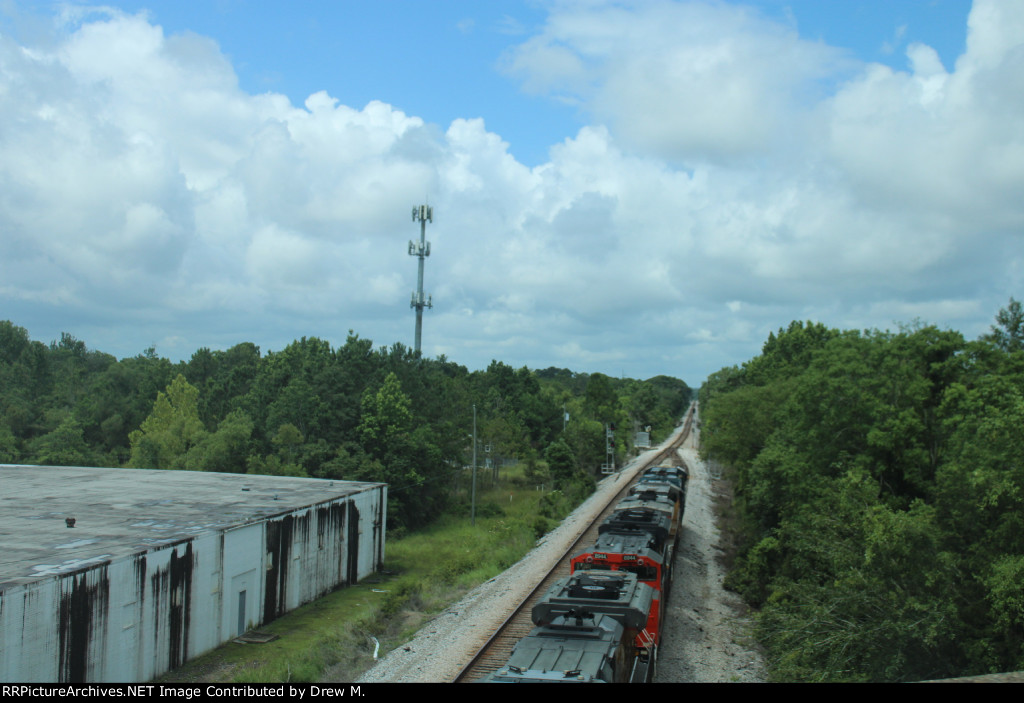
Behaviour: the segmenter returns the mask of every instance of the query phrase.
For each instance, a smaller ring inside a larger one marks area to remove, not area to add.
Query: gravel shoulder
[[[667,616],[667,624],[659,661],[657,682],[736,681],[761,681],[762,666],[755,650],[737,643],[744,641],[745,622],[739,616],[739,601],[721,589],[722,573],[716,562],[718,532],[714,525],[712,485],[696,453],[693,433],[680,453],[691,472],[684,527]],[[636,473],[645,457],[640,457],[617,474],[601,481],[596,492],[555,530],[546,535],[525,558],[505,572],[477,588],[429,622],[411,641],[392,651],[358,679],[357,683],[391,682],[432,683],[451,682],[487,637],[500,625],[600,511],[612,494]]]
[[[722,587],[725,572],[720,562],[719,533],[715,518],[715,483],[697,452],[698,432],[695,428],[678,453],[689,470],[687,501],[682,533],[674,566],[674,579],[666,614],[656,682],[762,682],[766,681],[763,658],[749,633],[752,623],[744,614],[746,609],[740,598]]]

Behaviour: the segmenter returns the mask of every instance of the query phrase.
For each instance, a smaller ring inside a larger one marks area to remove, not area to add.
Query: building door
[[[241,590],[238,594],[238,605],[237,628],[237,636],[241,636],[245,634],[246,630],[246,590]]]

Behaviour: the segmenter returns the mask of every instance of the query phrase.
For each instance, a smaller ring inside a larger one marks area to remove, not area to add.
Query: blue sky
[[[978,336],[1012,295],[1021,298],[1024,155],[1022,100],[1024,2],[1017,0],[695,2],[688,0],[520,2],[113,2],[100,6],[5,1],[0,12],[0,246],[0,313],[45,342],[68,331],[97,349],[128,357],[152,345],[171,359],[248,340],[272,351],[305,334],[341,344],[349,328],[379,344],[412,343],[415,264],[405,247],[418,233],[407,212],[427,197],[435,208],[425,286],[436,306],[424,314],[424,352],[483,369],[492,358],[535,368],[554,366],[647,378],[664,372],[696,385],[710,372],[755,356],[768,333],[800,318],[845,328],[889,328],[918,319]]]
[[[271,91],[286,94],[295,105],[322,89],[349,106],[360,107],[373,100],[384,101],[434,124],[446,125],[456,118],[482,117],[489,129],[505,138],[517,158],[531,167],[546,160],[548,147],[573,134],[586,123],[586,115],[571,106],[521,91],[519,82],[502,71],[507,53],[545,23],[548,3],[517,0],[389,0],[385,2],[245,2],[241,0],[219,0],[215,2],[119,2],[110,4],[132,13],[145,12],[168,33],[193,32],[214,39],[231,60],[243,89],[252,93]],[[970,0],[756,0],[741,4],[798,32],[803,38],[847,49],[859,60],[884,63],[900,70],[906,67],[905,47],[913,41],[932,45],[949,70],[964,48]]]

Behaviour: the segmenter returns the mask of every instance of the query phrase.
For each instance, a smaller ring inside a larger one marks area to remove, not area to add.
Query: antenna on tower
[[[432,296],[424,299],[423,284],[425,258],[430,255],[430,243],[425,240],[425,230],[427,221],[432,222],[432,208],[428,205],[421,205],[412,207],[412,220],[421,224],[421,235],[418,243],[411,239],[409,243],[409,255],[418,257],[418,277],[417,290],[412,294],[411,307],[416,310],[415,344],[414,350],[418,356],[421,350],[422,324],[423,308],[432,308]]]

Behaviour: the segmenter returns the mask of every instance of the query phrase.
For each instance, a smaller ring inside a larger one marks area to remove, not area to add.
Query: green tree
[[[1008,307],[1000,309],[996,317],[997,326],[991,326],[991,332],[982,338],[993,343],[1005,351],[1010,352],[1024,350],[1024,310],[1020,302],[1011,297]]]
[[[276,436],[282,426],[289,424],[305,437],[320,437],[322,432],[321,424],[326,419],[328,412],[327,405],[321,399],[319,395],[305,378],[298,376],[292,378],[280,391],[277,398],[269,406],[267,414],[267,430],[272,436]]]
[[[817,352],[825,347],[829,341],[839,335],[838,330],[828,328],[820,323],[792,321],[785,330],[780,328],[777,334],[771,333],[763,346],[761,354],[744,365],[744,383],[762,385],[801,374],[809,365]]]
[[[542,508],[548,517],[560,518],[566,509],[579,503],[594,490],[595,484],[593,477],[579,467],[569,446],[562,440],[557,440],[545,449],[545,459],[555,486],[557,497],[548,496],[547,508]]]
[[[571,417],[563,436],[563,440],[572,450],[576,464],[586,472],[596,472],[604,461],[606,457],[605,444],[605,427],[600,421],[583,418],[582,413],[576,414],[570,413]]]
[[[986,601],[990,608],[991,618],[991,635],[989,640],[993,649],[1000,653],[995,668],[1019,671],[1024,669],[1024,643],[1021,638],[1024,631],[1024,555],[1016,554],[1005,554],[993,561],[984,578]]]
[[[6,424],[0,422],[0,463],[18,463],[20,456],[20,452],[17,439]]]
[[[561,488],[564,484],[573,480],[580,471],[572,451],[564,441],[559,440],[549,445],[545,452],[545,459],[551,476],[554,480],[557,487]]]
[[[82,428],[70,413],[66,413],[64,418],[54,430],[29,442],[28,449],[31,463],[40,465],[61,466],[92,466],[97,464],[95,454],[85,441]]]
[[[444,485],[440,479],[445,476],[444,457],[429,428],[422,426],[413,429],[411,403],[395,373],[389,372],[380,388],[375,391],[368,389],[363,396],[361,421],[357,429],[362,451],[369,460],[359,479],[386,482],[389,486],[388,520],[391,527],[408,528],[426,524],[437,517],[444,503]],[[336,461],[342,463],[344,459],[340,451]]]
[[[598,372],[590,375],[587,385],[584,403],[584,410],[589,417],[602,423],[612,423],[617,421],[619,417],[619,399],[612,385],[611,378]]]
[[[126,464],[130,456],[129,432],[138,429],[151,412],[158,393],[167,387],[173,377],[173,368],[168,360],[148,353],[114,362],[110,356],[105,366],[95,364],[85,380],[87,390],[79,399],[74,412],[83,429],[86,440],[92,447],[106,455],[106,466],[120,466]]]
[[[768,340],[761,356],[714,379],[716,388],[701,388],[704,447],[736,468],[736,505],[743,528],[741,553],[727,583],[762,609],[757,630],[768,649],[774,678],[785,680],[890,681],[951,676],[1013,660],[1018,647],[1012,629],[997,630],[992,622],[1009,622],[987,611],[986,604],[1012,604],[1003,574],[990,565],[1001,554],[1022,552],[1014,535],[1023,531],[1013,466],[1019,465],[1018,385],[993,374],[1013,367],[989,345],[967,345],[960,334],[916,323],[898,332],[834,332],[815,325],[793,325]]]
[[[165,391],[158,394],[151,413],[142,424],[139,430],[133,431],[129,436],[131,447],[130,466],[140,468],[177,469],[194,469],[199,467],[189,466],[186,458],[190,450],[203,442],[208,435],[199,417],[198,402],[198,390],[186,381],[180,373],[170,384]]]
[[[387,451],[387,447],[401,435],[409,431],[412,419],[409,398],[403,392],[397,375],[392,372],[387,375],[381,387],[375,392],[368,391],[363,395],[361,419],[357,431],[364,449],[372,456],[379,456]]]
[[[195,445],[187,450],[184,469],[231,473],[243,473],[247,471],[247,462],[249,455],[249,442],[253,428],[253,422],[243,410],[234,410],[220,422],[215,432],[200,435]]]
[[[232,410],[242,408],[247,395],[251,390],[260,368],[261,358],[259,346],[247,342],[236,345],[225,351],[214,351],[204,348],[197,351],[185,368],[186,379],[200,390],[200,416],[206,426],[213,427],[225,418]]]

